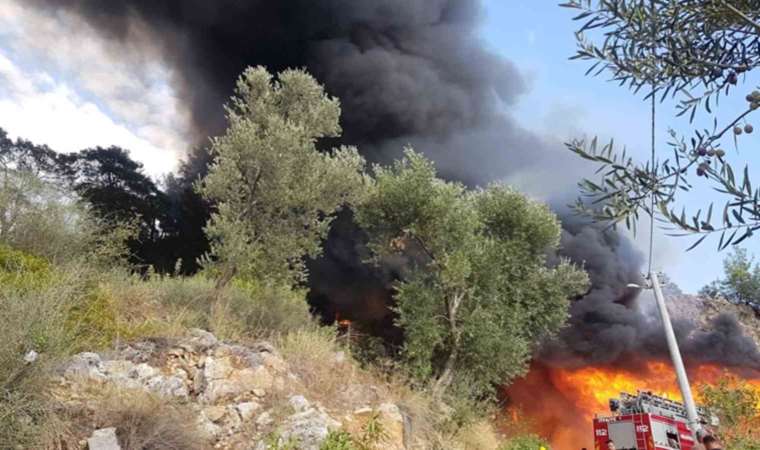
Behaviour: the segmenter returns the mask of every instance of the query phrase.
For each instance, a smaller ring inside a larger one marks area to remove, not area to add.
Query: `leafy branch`
[[[571,58],[593,62],[585,74],[611,73],[613,80],[637,93],[644,87],[653,87],[645,97],[659,96],[660,103],[668,97],[683,96],[677,106],[677,116],[689,115],[692,122],[701,106],[711,115],[721,95],[728,95],[740,76],[760,65],[760,44],[757,19],[760,15],[760,0],[740,0],[732,2],[709,0],[598,0],[572,0],[559,6],[579,10],[573,19],[583,23],[575,34],[579,49]],[[566,143],[569,150],[598,164],[599,182],[584,179],[580,182],[581,196],[574,206],[576,211],[615,226],[621,222],[634,231],[641,212],[670,224],[677,235],[692,234],[702,235],[691,248],[695,247],[710,234],[720,233],[719,249],[747,240],[760,226],[760,208],[757,189],[753,190],[747,166],[739,181],[719,144],[726,134],[732,133],[737,144],[737,136],[754,131],[752,125],[745,123],[748,116],[760,106],[760,92],[756,91],[747,95],[748,108],[720,129],[715,118],[712,130],[695,130],[688,142],[670,129],[672,156],[662,161],[656,159],[637,164],[623,151],[616,149],[613,141],[600,147],[596,138],[588,142],[581,139]],[[707,179],[714,189],[727,197],[720,224],[712,224],[713,204],[708,205],[704,218],[701,210],[688,218],[684,208],[678,214],[673,207],[679,192],[692,190],[691,178],[695,175]]]

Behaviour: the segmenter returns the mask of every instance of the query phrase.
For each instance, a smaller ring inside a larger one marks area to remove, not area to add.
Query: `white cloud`
[[[10,0],[0,3],[0,125],[11,134],[49,145],[56,150],[73,151],[96,145],[119,145],[131,151],[134,158],[142,162],[150,174],[155,176],[175,169],[179,157],[188,148],[189,118],[171,86],[171,73],[155,56],[142,54],[136,49],[101,38],[79,18],[64,13],[44,14],[25,5],[22,0]]]
[[[177,156],[174,152],[161,149],[148,140],[137,135],[124,125],[117,123],[92,102],[85,101],[65,83],[49,82],[49,77],[42,73],[37,77],[29,76],[0,52],[0,78],[7,91],[4,97],[0,99],[0,126],[6,129],[12,137],[24,137],[58,150],[68,152],[80,150],[87,147],[117,145],[130,150],[134,158],[144,163],[147,172],[154,177],[176,169]]]

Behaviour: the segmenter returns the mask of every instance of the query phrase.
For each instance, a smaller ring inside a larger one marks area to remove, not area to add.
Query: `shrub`
[[[330,432],[325,440],[320,446],[320,450],[373,450],[382,448],[382,444],[387,438],[387,434],[383,428],[376,413],[362,427],[361,434],[357,436],[353,436],[346,431],[342,430]]]
[[[76,259],[86,260],[88,265],[111,265],[127,256],[126,241],[137,232],[133,225],[126,223],[115,225],[97,219],[91,212],[64,183],[45,178],[34,171],[22,170],[4,170],[0,174],[0,215],[4,220],[0,227],[0,243],[32,254],[41,256],[55,263],[63,263]]]
[[[19,251],[13,249],[5,245],[0,244],[0,286],[9,287],[29,287],[29,288],[43,284],[49,279],[50,271],[50,266],[44,259]]]
[[[56,271],[49,274],[51,282],[33,288],[4,284],[0,292],[0,323],[13,325],[0,327],[0,448],[38,448],[35,444],[41,435],[41,431],[51,419],[51,409],[45,391],[46,382],[49,371],[61,357],[70,353],[72,338],[65,322],[67,312],[82,294],[81,273],[74,271]]]
[[[329,404],[339,400],[339,396],[345,388],[356,376],[356,368],[352,363],[338,364],[336,360],[336,353],[339,349],[335,335],[335,330],[330,327],[319,328],[295,331],[283,336],[280,340],[279,347],[284,358],[291,363],[292,369],[304,384],[304,388],[309,392],[311,397]]]
[[[321,445],[319,450],[356,450],[351,436],[348,432],[342,431],[331,431]]]
[[[236,281],[233,286],[248,295],[246,301],[240,301],[239,296],[236,302],[229,302],[230,313],[241,321],[247,333],[263,337],[274,335],[284,335],[298,330],[315,328],[316,323],[311,314],[306,299],[306,292],[270,283],[257,283],[241,281]]]
[[[202,276],[197,276],[190,278],[153,278],[143,285],[152,292],[156,302],[165,309],[164,313],[168,320],[173,320],[186,327],[197,327],[207,329],[223,339],[232,340],[241,340],[249,338],[267,338],[314,326],[314,321],[309,312],[304,293],[286,288],[268,285],[259,285],[248,282],[237,281],[221,289],[216,289],[214,282]]]
[[[202,328],[210,331],[222,339],[237,341],[283,335],[293,331],[315,326],[302,292],[268,286],[260,287],[251,283],[235,283],[218,290],[213,281],[202,276],[186,277],[150,277],[146,279],[118,270],[101,274],[80,302],[72,308],[67,322],[76,335],[80,348],[103,348],[118,340],[129,340],[157,336],[167,337],[183,335],[190,328]]]
[[[511,438],[500,450],[544,450],[549,449],[548,444],[541,438],[535,435],[524,435]]]
[[[745,450],[760,450],[760,394],[755,388],[734,375],[725,375],[714,385],[703,385],[699,387],[699,393],[705,406],[720,418],[720,436],[727,448],[733,448]]]

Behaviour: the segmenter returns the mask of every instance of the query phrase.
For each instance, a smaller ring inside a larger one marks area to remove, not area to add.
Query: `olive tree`
[[[405,260],[400,280],[394,285],[398,324],[404,331],[403,359],[412,376],[423,382],[432,381],[433,396],[440,400],[451,386],[465,387],[470,394],[478,397],[490,393],[496,384],[506,383],[525,372],[534,344],[557,331],[567,318],[568,298],[581,293],[587,283],[586,273],[563,260],[549,268],[546,256],[559,245],[560,225],[549,209],[504,186],[494,185],[485,189],[469,190],[460,184],[439,179],[432,163],[408,148],[403,158],[391,166],[374,168],[375,183],[366,199],[356,211],[356,220],[369,235],[369,246],[376,261]]]
[[[317,151],[317,139],[339,136],[341,129],[339,125],[340,108],[338,100],[327,95],[313,77],[301,70],[286,70],[279,74],[276,81],[263,67],[248,68],[237,81],[235,93],[226,109],[229,124],[225,134],[212,140],[211,151],[213,162],[206,177],[196,186],[200,193],[213,203],[214,211],[206,228],[215,264],[219,269],[219,286],[225,285],[236,274],[254,279],[267,279],[287,283],[297,282],[303,279],[305,272],[302,258],[306,255],[313,257],[319,254],[322,240],[329,229],[333,213],[343,206],[358,201],[365,183],[363,172],[364,162],[355,148],[344,147],[326,152]]]
[[[677,115],[684,115],[693,120],[699,110],[713,116],[712,127],[694,130],[692,136],[682,136],[671,129],[668,155],[639,162],[632,159],[612,141],[603,145],[596,140],[575,139],[567,144],[570,150],[598,164],[602,177],[600,181],[584,180],[580,183],[583,194],[577,205],[578,210],[600,220],[615,224],[622,222],[634,230],[640,214],[659,216],[674,226],[678,234],[698,236],[694,247],[711,234],[720,234],[718,247],[722,249],[750,237],[760,226],[760,190],[752,186],[748,166],[736,172],[726,149],[731,138],[738,144],[741,135],[754,132],[750,117],[760,106],[760,91],[737,87],[748,72],[760,66],[760,0],[572,0],[561,5],[576,10],[575,20],[582,22],[577,34],[578,51],[572,58],[592,62],[586,74],[610,73],[613,80],[630,88],[634,93],[643,92],[654,103],[670,97],[677,99]],[[694,214],[675,208],[679,192],[690,190],[700,177],[727,198],[721,212],[713,215],[713,204],[706,205]],[[728,120],[717,118],[719,99],[736,91],[746,98],[746,108]]]

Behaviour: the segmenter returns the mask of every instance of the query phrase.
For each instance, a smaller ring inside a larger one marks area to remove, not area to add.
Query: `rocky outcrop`
[[[275,445],[292,445],[305,450],[318,450],[331,431],[343,430],[359,433],[371,417],[379,421],[384,432],[383,441],[377,448],[404,449],[404,416],[394,403],[384,403],[350,411],[330,410],[311,400],[301,381],[271,344],[263,341],[247,347],[220,342],[214,335],[202,330],[192,330],[190,338],[179,340],[153,340],[125,345],[108,354],[87,352],[75,355],[60,368],[55,395],[62,404],[82,408],[90,408],[92,392],[101,386],[131,392],[147,393],[162,398],[192,412],[198,430],[205,441],[202,446],[210,448],[265,450]],[[90,449],[107,450],[118,449],[117,435],[118,423],[112,423],[105,429],[95,431],[87,441]],[[373,386],[360,386],[356,389],[373,389]],[[97,417],[98,411],[91,411]]]

